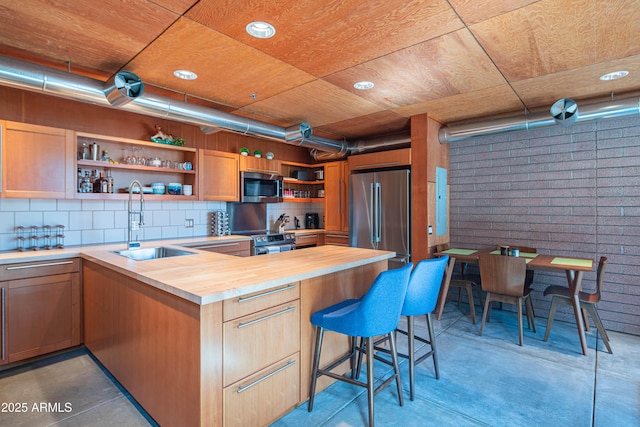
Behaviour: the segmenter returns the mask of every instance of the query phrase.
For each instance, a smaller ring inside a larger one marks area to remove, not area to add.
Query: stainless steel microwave
[[[283,178],[281,175],[250,172],[241,172],[241,202],[256,203],[274,203],[283,201]]]

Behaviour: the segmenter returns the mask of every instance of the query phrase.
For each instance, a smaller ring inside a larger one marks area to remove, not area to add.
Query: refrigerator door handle
[[[373,244],[375,249],[375,241],[374,234],[376,226],[375,225],[375,211],[376,201],[374,197],[374,183],[370,183],[370,194],[371,208],[369,211],[369,215],[370,225],[369,229],[370,233],[370,242]]]
[[[381,184],[378,182],[375,183],[376,193],[375,205],[376,213],[376,241],[378,244],[381,240],[382,224],[382,205],[381,188]]]

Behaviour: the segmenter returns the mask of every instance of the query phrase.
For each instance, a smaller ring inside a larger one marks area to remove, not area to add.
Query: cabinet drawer
[[[80,261],[77,257],[72,259],[60,259],[47,261],[29,262],[11,264],[7,264],[0,266],[0,280],[11,280],[67,273],[78,272],[80,268]]]
[[[295,282],[275,288],[246,295],[223,301],[223,321],[227,321],[287,302],[299,299],[300,293],[299,283]]]
[[[294,354],[235,384],[226,388],[223,393],[224,427],[239,426],[266,426],[297,406],[299,398],[299,353]]]
[[[297,249],[299,247],[314,246],[318,245],[319,241],[318,234],[297,234],[295,240]]]
[[[342,234],[326,233],[325,236],[325,244],[328,245],[349,246],[349,236],[347,235]]]
[[[250,256],[250,241],[238,241],[236,242],[212,243],[199,245],[195,246],[189,246],[195,249],[219,253],[238,256]]]
[[[238,381],[300,350],[300,329],[299,300],[291,302],[223,323],[223,385],[226,386]]]

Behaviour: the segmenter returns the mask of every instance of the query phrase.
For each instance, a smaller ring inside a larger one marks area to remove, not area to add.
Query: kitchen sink
[[[193,252],[185,250],[167,247],[153,247],[151,248],[145,248],[114,251],[112,252],[114,253],[133,260],[140,261],[163,258],[195,254],[197,252]]]

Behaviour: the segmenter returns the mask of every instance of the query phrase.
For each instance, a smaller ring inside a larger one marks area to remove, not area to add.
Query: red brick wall
[[[505,244],[536,247],[538,252],[598,258],[606,255],[609,259],[602,300],[597,306],[606,329],[640,335],[640,118],[630,117],[581,123],[568,127],[555,126],[531,131],[521,131],[474,138],[450,144],[450,230],[452,247],[482,247]],[[536,316],[547,317],[549,301],[541,292],[550,284],[567,284],[563,274],[536,272],[534,281]],[[556,319],[573,321],[571,307],[561,306]],[[585,275],[584,288],[592,291],[595,286],[595,271]]]

